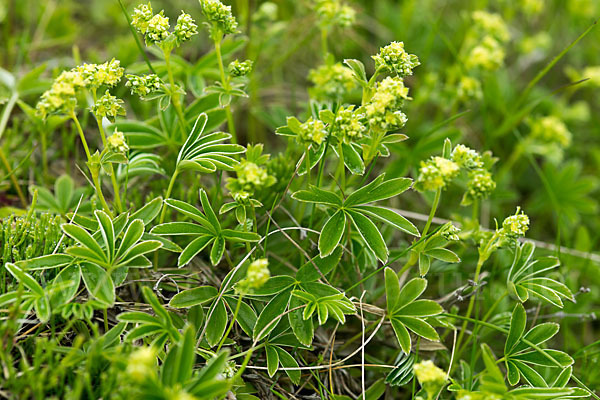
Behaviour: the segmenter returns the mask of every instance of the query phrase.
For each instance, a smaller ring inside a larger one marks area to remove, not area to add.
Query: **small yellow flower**
[[[237,290],[243,293],[250,292],[263,286],[270,277],[270,272],[268,268],[269,260],[262,258],[264,259],[258,259],[251,263],[248,268],[246,278],[238,283]]]
[[[513,215],[506,218],[503,222],[502,227],[502,231],[507,237],[512,238],[516,238],[524,236],[529,228],[529,224],[530,222],[529,217],[520,210],[520,207],[517,207],[516,213]]]
[[[466,65],[470,68],[480,68],[492,71],[497,69],[504,63],[505,52],[498,40],[491,36],[486,36],[479,44],[472,48],[465,62]]]
[[[404,42],[395,42],[395,41],[380,49],[380,52],[376,55],[371,57],[375,60],[376,68],[380,68],[387,71],[393,72],[400,76],[405,76],[412,75],[412,70],[416,67],[420,65],[417,55],[407,53],[404,48]]]
[[[108,148],[112,151],[118,153],[125,153],[129,149],[124,135],[122,132],[115,130],[113,134],[107,139]]]
[[[146,347],[141,347],[130,354],[127,366],[126,371],[130,378],[137,382],[141,382],[155,373],[156,361],[156,351],[153,347],[150,346]]]
[[[323,122],[317,119],[316,120],[311,117],[305,123],[301,124],[300,131],[298,135],[300,140],[306,143],[313,143],[319,145],[324,141],[327,135],[327,131]]]

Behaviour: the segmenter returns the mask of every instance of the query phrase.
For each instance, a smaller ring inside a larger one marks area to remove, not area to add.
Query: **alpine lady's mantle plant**
[[[411,166],[415,179],[382,172],[388,159],[406,139],[411,76],[418,78],[419,58],[408,51],[412,46],[396,40],[380,48],[367,66],[357,59],[337,60],[330,50],[330,36],[355,24],[356,11],[342,0],[316,0],[309,3],[320,36],[321,60],[306,76],[312,85],[306,110],[274,130],[286,147],[273,157],[275,135],[264,143],[245,143],[245,118],[236,118],[266,61],[241,35],[254,35],[264,19],[277,19],[277,5],[264,2],[257,17],[248,15],[248,2],[240,1],[241,21],[220,0],[200,0],[205,35],[191,15],[182,11],[173,26],[163,10],[156,12],[150,3],[138,5],[127,17],[146,64],[122,66],[118,60],[76,66],[59,74],[39,100],[32,115],[44,122],[57,115],[74,128],[85,155],[83,173],[94,190],[76,189],[72,178],[59,177],[53,191],[32,187],[33,201],[27,216],[9,220],[2,227],[3,270],[0,303],[4,389],[28,397],[38,394],[43,397],[190,399],[259,398],[361,398],[470,399],[543,399],[598,398],[576,375],[573,356],[555,348],[559,324],[539,318],[540,312],[556,312],[576,298],[560,275],[558,258],[538,256],[532,243],[522,240],[532,222],[520,208],[487,230],[480,226],[481,211],[495,191],[494,166],[498,159],[447,139],[434,155]],[[498,15],[478,11],[461,53],[467,55],[464,68],[494,70],[503,62],[508,30]],[[180,57],[177,49],[204,36],[214,49],[198,63]],[[400,210],[412,198],[430,208],[422,227]],[[479,81],[465,75],[455,90],[465,96],[477,96]],[[545,141],[548,119],[532,122],[531,141]],[[151,112],[144,121],[131,114],[139,100],[150,103]],[[439,225],[435,214],[458,215],[463,206],[472,215]],[[463,197],[460,204],[453,204],[444,193],[458,187]],[[571,136],[559,126],[551,139],[567,143]],[[454,273],[457,279],[447,288],[439,276]],[[39,383],[24,382],[31,370],[40,372]],[[489,281],[501,282],[501,292],[491,292]],[[33,331],[39,336],[23,346],[23,338]],[[198,85],[205,72],[215,83]],[[40,226],[50,232],[40,240]],[[493,296],[492,305],[480,299]],[[36,218],[35,210],[48,212]]]

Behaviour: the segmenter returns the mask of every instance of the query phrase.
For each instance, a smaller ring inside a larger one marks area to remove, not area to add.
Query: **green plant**
[[[74,0],[0,3],[0,65],[0,393],[11,398],[219,399],[308,398],[339,399],[543,399],[600,398],[599,356],[596,324],[598,219],[595,199],[600,156],[593,128],[598,125],[596,90],[600,83],[600,62],[594,45],[598,32],[588,22],[600,9],[593,1],[526,0],[517,2],[421,2],[317,0],[294,2],[200,0],[194,5],[178,0],[140,4],[92,0],[84,8]],[[182,10],[175,21],[168,20],[173,10]]]

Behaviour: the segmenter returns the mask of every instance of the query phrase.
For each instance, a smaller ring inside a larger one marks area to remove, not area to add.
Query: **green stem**
[[[232,329],[235,322],[236,322],[238,313],[240,309],[242,301],[243,295],[244,294],[240,293],[233,316],[228,327],[219,344],[217,348],[216,353],[218,353],[225,341]]]
[[[45,129],[45,127],[42,127],[40,131],[40,138],[42,150],[42,165],[44,182],[48,177],[49,176],[48,171],[47,148],[47,133]]]
[[[221,46],[221,37],[214,39],[215,51],[216,55],[220,73],[221,83],[224,89],[229,90],[230,88],[229,82],[226,76],[222,57]],[[235,144],[238,142],[235,128],[235,124],[229,103],[225,108],[228,125],[229,133],[232,135],[231,142]]]
[[[16,178],[15,174],[12,173],[13,171],[7,158],[6,157],[4,151],[0,145],[0,159],[6,168],[7,172],[10,176],[11,181],[16,190],[18,196],[23,207],[26,208],[27,206],[27,201],[20,187]]]
[[[441,188],[438,188],[436,192],[432,206],[427,222],[422,233],[422,237],[423,236],[427,235],[433,219],[437,210],[440,201],[441,195]]]
[[[467,323],[469,322],[483,326],[502,333],[508,336],[509,331],[506,329],[490,323],[471,318],[453,314],[446,313],[442,313],[440,316],[458,319],[462,320]],[[563,368],[563,366],[560,362],[555,359],[543,349],[536,344],[525,338],[520,338],[521,341],[535,350],[558,367]],[[570,377],[583,388],[589,392],[594,399],[600,400],[600,397],[597,395],[590,389],[579,379],[574,375]]]
[[[97,171],[90,170],[90,171],[92,175],[92,180],[94,184],[96,191],[97,194],[99,198],[103,208],[112,219],[112,213],[103,195],[99,178],[99,175]]]
[[[109,169],[110,175],[113,188],[115,205],[118,213],[121,213],[123,209],[122,206],[118,184],[112,163],[109,163]],[[107,146],[107,141],[106,136],[101,120],[98,116],[94,114],[101,136],[102,142],[105,149]],[[93,89],[92,92],[94,103],[96,102],[97,98],[95,89]]]
[[[131,20],[124,5],[123,6],[122,0],[118,0],[122,11],[128,23],[129,28],[136,42],[138,49],[142,55],[150,71],[154,74],[156,74],[149,59],[135,30],[131,23]]]
[[[172,176],[167,189],[164,200],[169,199],[171,194],[176,178],[178,174],[178,169],[176,168]],[[163,204],[163,206],[160,217],[159,222],[159,224],[162,224],[164,220],[167,206]]]
[[[9,100],[3,110],[2,115],[0,119],[0,140],[3,135],[7,125],[10,115],[18,99],[18,94],[15,90],[12,94]],[[4,152],[0,146],[0,157],[7,171],[10,176],[11,181],[16,190],[20,200],[24,208],[28,207],[27,206],[27,201],[19,185],[15,175],[12,174],[12,170]]]
[[[321,28],[321,44],[323,59],[326,59],[329,52],[328,51],[328,33],[326,28]]]
[[[506,296],[508,296],[508,291],[505,291],[503,295],[498,298],[483,317],[482,321],[487,321],[497,307]],[[465,342],[460,349],[457,349],[457,354],[462,354],[465,350],[469,343],[471,339],[471,338],[476,337],[479,330],[479,326],[477,326],[473,333],[473,334],[468,337],[467,338]]]
[[[91,160],[91,154],[86,140],[81,126],[75,113],[73,111],[70,116],[73,121],[74,121],[85,151],[88,162],[89,161]]]
[[[484,248],[480,253],[476,268],[474,279],[474,290],[477,291],[477,287],[479,283],[479,279],[482,267],[485,262],[489,257],[490,253],[490,247],[496,239],[498,235],[497,231],[488,242]],[[461,331],[458,338],[456,344],[456,348],[460,350],[456,355],[457,360],[461,355],[461,345],[466,331],[467,325],[467,321],[465,320],[461,328]],[[477,293],[475,291],[470,298],[466,314],[466,318],[470,318],[473,311],[474,306]]]
[[[164,49],[163,52],[167,69],[169,82],[170,86],[170,90],[171,100],[177,114],[180,128],[181,132],[181,137],[184,141],[187,135],[186,120],[182,110],[180,101],[179,94],[175,92],[175,82],[171,65],[170,58],[170,51]]]
[[[99,171],[88,164],[88,168],[91,174],[96,193],[101,203],[104,210],[112,217],[112,213],[103,195],[99,178]],[[92,158],[84,133],[76,115],[74,111],[69,115],[74,122],[84,147],[88,162],[89,164]]]

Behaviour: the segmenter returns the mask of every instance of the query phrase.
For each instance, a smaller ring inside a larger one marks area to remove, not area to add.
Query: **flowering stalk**
[[[27,201],[19,185],[15,175],[12,173],[12,169],[6,157],[2,148],[0,146],[0,158],[10,176],[11,181],[16,190],[23,207],[27,207]],[[0,139],[3,134],[9,118],[11,112],[15,105],[18,98],[18,95],[15,91],[7,103],[3,110],[2,116],[0,120]]]
[[[221,44],[222,36],[220,37],[214,37],[215,53],[216,53],[220,74],[221,82],[224,89],[229,90],[230,88],[229,80],[226,78],[224,66],[222,58],[221,48]],[[237,137],[235,128],[234,121],[231,109],[230,104],[225,105],[225,109],[228,125],[229,132],[232,136],[231,141],[232,143],[237,144]]]
[[[473,281],[475,290],[479,284],[479,280],[482,266],[487,261],[494,251],[507,242],[513,242],[519,237],[523,236],[529,227],[529,218],[517,208],[517,212],[513,215],[506,218],[503,223],[501,228],[497,229],[484,246],[479,248],[479,256]],[[470,299],[466,314],[466,317],[461,328],[461,332],[456,343],[456,348],[460,350],[467,326],[468,320],[471,316],[474,306],[476,296],[474,292]],[[459,360],[461,354],[459,350],[456,356]]]
[[[70,115],[76,126],[81,140],[83,144],[87,159],[88,168],[91,174],[96,193],[101,203],[104,210],[112,217],[112,213],[103,195],[99,178],[99,166],[92,160],[92,156],[91,154],[81,126],[77,117],[74,111]]]
[[[111,178],[114,194],[114,199],[116,208],[119,213],[121,213],[123,209],[120,197],[119,188],[114,169],[112,164],[109,164],[108,166]],[[95,118],[100,132],[103,145],[106,149],[107,145],[106,134],[105,134],[101,119],[95,112],[94,114]],[[92,92],[94,103],[98,102],[97,101],[97,96],[96,89],[93,87]]]
[[[187,135],[186,120],[182,110],[181,101],[180,103],[179,94],[175,90],[175,83],[171,65],[170,61],[170,57],[171,49],[164,49],[163,52],[168,73],[168,76],[170,87],[171,100],[177,114],[180,128],[181,132],[181,138],[185,140]]]
[[[217,348],[216,353],[218,353],[225,341],[231,331],[233,327],[233,326],[237,320],[237,318],[241,305],[244,294],[240,293],[233,315],[233,316],[228,327],[220,341]]]
[[[178,172],[177,168],[176,168],[172,176],[170,181],[165,195],[165,199],[171,198],[170,197]],[[163,206],[159,220],[159,224],[160,224],[165,221],[164,220],[166,212],[166,208],[167,208],[164,204]]]

